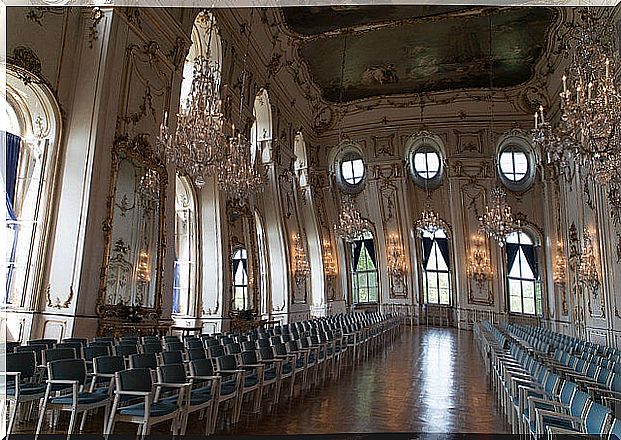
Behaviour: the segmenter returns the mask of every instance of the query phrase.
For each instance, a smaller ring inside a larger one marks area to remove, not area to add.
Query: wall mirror
[[[256,282],[258,271],[256,228],[254,216],[247,206],[240,207],[229,201],[227,205],[230,251],[231,316],[238,316],[255,317],[258,312],[260,301],[259,283]]]
[[[138,136],[130,140],[125,137],[118,137],[113,146],[110,187],[107,206],[107,218],[104,224],[104,230],[106,245],[101,272],[100,292],[98,303],[98,314],[104,318],[114,317],[126,321],[137,323],[145,319],[157,319],[161,314],[161,291],[165,242],[164,229],[164,214],[167,180],[167,173],[164,163],[154,156],[150,145],[144,136]]]

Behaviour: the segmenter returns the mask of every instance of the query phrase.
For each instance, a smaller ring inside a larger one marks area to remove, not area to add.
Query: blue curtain
[[[431,251],[433,244],[433,239],[427,237],[423,237],[422,241],[423,249],[423,268],[425,269],[427,268],[427,264],[429,260]]]
[[[374,240],[372,239],[365,239],[364,242],[366,248],[372,261],[374,266],[377,267],[375,250],[374,245]]]
[[[506,245],[507,261],[507,270],[510,271],[514,263],[518,253],[520,246],[517,244],[511,243],[507,243]]]
[[[15,193],[20,152],[21,142],[21,138],[13,134],[2,131],[0,131],[0,142],[6,154],[5,195],[7,214],[6,221],[15,221],[17,218],[14,210],[15,202]],[[5,291],[5,303],[9,302],[10,291],[12,283],[14,266],[10,263],[7,268]],[[8,227],[12,230],[12,239],[10,260],[12,263],[15,259],[16,250],[18,239],[18,230],[17,225],[12,224]]]
[[[363,241],[361,240],[357,240],[353,242],[353,270],[355,271],[358,265],[359,260],[361,251],[362,249]]]
[[[449,254],[449,246],[448,239],[446,238],[435,238],[435,240],[438,245],[438,247],[446,263],[449,270],[450,270],[451,266],[451,262]]]
[[[6,188],[6,194],[7,220],[16,220],[16,215],[14,211],[15,201],[15,192],[19,159],[20,154],[21,138],[13,134],[1,131],[0,134],[0,138],[6,153],[6,176],[5,180]]]

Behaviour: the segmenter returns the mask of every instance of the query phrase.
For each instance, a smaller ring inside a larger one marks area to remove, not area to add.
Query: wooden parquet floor
[[[303,396],[299,396],[291,403],[283,402],[268,415],[243,417],[238,426],[216,433],[220,435],[265,435],[406,432],[431,433],[477,433],[500,434],[511,432],[498,411],[494,397],[490,390],[481,358],[476,349],[471,332],[448,328],[406,327],[401,337],[393,346],[375,354],[363,364],[356,367],[344,366],[339,383],[332,381]],[[193,414],[189,420],[187,435],[195,436],[203,434],[203,423]],[[101,428],[101,415],[89,418],[87,432],[98,433]],[[115,433],[135,433],[135,426],[118,423]],[[168,434],[166,426],[153,428],[152,434]],[[19,432],[30,433],[34,427],[29,424],[21,426]],[[63,432],[66,423],[61,420],[56,432]]]

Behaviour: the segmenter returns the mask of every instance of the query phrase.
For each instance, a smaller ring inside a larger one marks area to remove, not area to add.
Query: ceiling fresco
[[[404,94],[469,88],[508,87],[524,83],[532,77],[535,66],[547,44],[548,30],[557,18],[557,12],[550,8],[487,8],[487,12],[468,13],[463,9],[454,14],[445,7],[382,7],[381,13],[375,14],[369,12],[365,6],[364,11],[370,18],[364,18],[362,11],[354,15],[356,9],[337,11],[332,8],[298,8],[298,12],[284,11],[289,28],[315,35],[310,38],[301,36],[300,54],[307,62],[314,80],[321,89],[325,99],[334,102],[343,102],[380,95]],[[363,26],[375,21],[384,22],[402,8],[418,18],[413,21],[400,21],[361,32],[337,32],[344,26]],[[300,23],[301,17],[306,17],[305,23]],[[333,18],[326,17],[330,10]]]

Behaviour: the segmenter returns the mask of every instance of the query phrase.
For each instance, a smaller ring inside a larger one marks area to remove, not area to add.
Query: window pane
[[[440,304],[447,305],[451,304],[450,303],[450,294],[448,289],[440,289]]]
[[[434,152],[429,152],[431,153],[427,153],[427,160],[428,172],[430,173],[429,178],[435,177],[435,176],[438,172],[440,167],[440,163],[439,156]]]
[[[510,312],[518,313],[522,313],[521,298],[520,296],[515,296],[511,295],[510,298]]]

